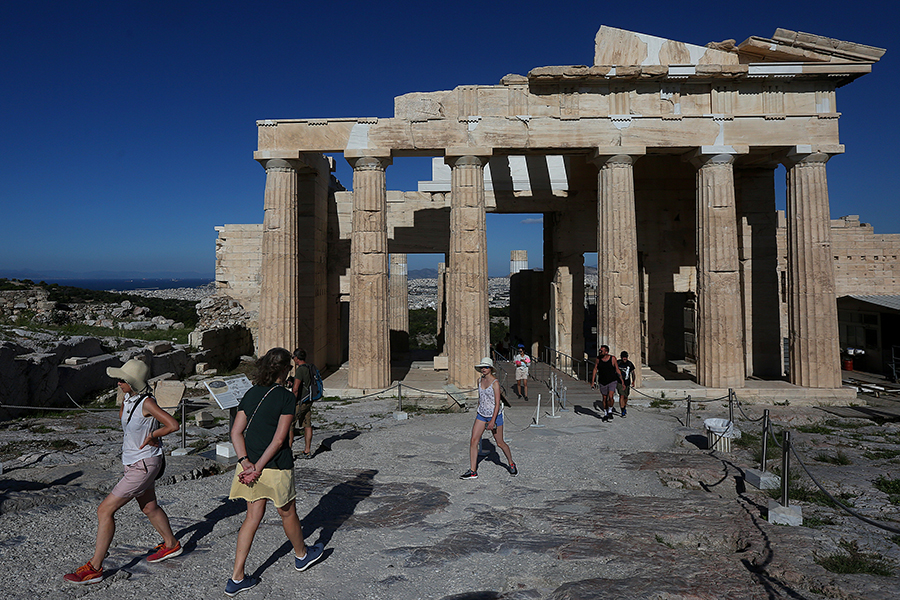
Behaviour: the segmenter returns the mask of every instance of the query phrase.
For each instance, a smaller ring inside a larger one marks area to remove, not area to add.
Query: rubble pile
[[[50,301],[48,291],[42,288],[27,288],[20,290],[8,290],[0,291],[0,321],[15,322],[26,319],[36,325],[52,325],[81,324],[89,326],[128,330],[158,329],[163,330],[184,328],[184,324],[158,315],[153,317],[149,308],[135,305],[129,299],[115,304],[94,302],[82,303],[62,303]]]

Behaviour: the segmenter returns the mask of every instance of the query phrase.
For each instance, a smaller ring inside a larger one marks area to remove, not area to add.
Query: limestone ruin
[[[697,46],[603,26],[597,33],[593,66],[543,66],[523,75],[507,74],[498,85],[461,85],[452,90],[397,96],[393,118],[280,119],[259,121],[257,159],[267,172],[263,224],[218,227],[217,280],[220,289],[257,313],[256,348],[305,346],[315,364],[336,366],[348,361],[350,388],[373,390],[389,386],[390,328],[403,320],[391,314],[388,273],[389,255],[445,253],[443,306],[439,308],[451,383],[468,388],[474,364],[489,351],[485,213],[544,213],[544,277],[534,277],[533,295],[549,289],[548,344],[570,356],[583,356],[584,253],[598,251],[598,343],[629,350],[634,364],[661,364],[690,334],[697,363],[697,382],[709,388],[742,388],[747,377],[778,378],[786,372],[794,385],[825,390],[841,388],[834,264],[845,260],[833,250],[826,170],[828,159],[845,151],[839,139],[836,89],[869,72],[885,51],[881,49],[778,28],[770,38]],[[387,191],[384,176],[394,157],[434,156],[434,176],[415,191]],[[342,153],[353,167],[353,192],[344,190],[332,175],[332,153]],[[776,186],[785,185],[788,206],[782,220],[775,206]],[[786,183],[776,182],[775,169],[785,166]],[[881,266],[896,285],[896,266]]]

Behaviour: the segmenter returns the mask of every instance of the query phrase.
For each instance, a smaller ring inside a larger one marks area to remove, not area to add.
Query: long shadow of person
[[[330,436],[322,440],[317,448],[313,450],[311,457],[314,457],[323,452],[328,452],[332,450],[332,446],[335,442],[343,440],[351,440],[361,435],[361,432],[354,430],[335,435]]]
[[[186,554],[195,549],[199,541],[211,532],[217,523],[221,520],[243,513],[246,508],[246,502],[243,500],[231,500],[226,498],[215,508],[206,514],[202,520],[197,521],[188,527],[182,529],[175,533],[176,538],[181,539],[190,532],[190,536],[186,541],[182,541],[182,546]]]
[[[318,503],[301,521],[302,528],[307,537],[316,529],[321,528],[317,543],[327,547],[335,531],[345,523],[353,514],[358,503],[371,495],[374,488],[374,476],[379,472],[375,470],[367,470],[359,473],[352,479],[334,486],[320,498]],[[270,566],[293,550],[290,541],[286,541],[262,564],[256,570],[252,576],[258,577]],[[333,549],[325,549],[323,561],[333,553]]]
[[[590,408],[585,407],[580,405],[576,405],[572,408],[576,414],[580,414],[594,417],[598,419],[602,419],[603,415]]]
[[[507,469],[506,465],[502,463],[496,445],[491,442],[490,440],[485,438],[481,440],[481,450],[478,454],[478,457],[476,463],[476,471],[483,460],[486,460],[495,464],[501,467],[505,470]]]

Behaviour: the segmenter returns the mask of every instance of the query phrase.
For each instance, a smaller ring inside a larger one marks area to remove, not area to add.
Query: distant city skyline
[[[827,164],[832,218],[857,213],[879,233],[900,233],[900,180],[892,145],[900,126],[891,115],[900,87],[894,25],[888,2],[869,3],[865,7],[827,0],[811,5],[759,1],[750,9],[720,2],[648,3],[645,10],[577,1],[557,5],[525,0],[514,5],[487,2],[472,10],[423,10],[421,3],[399,1],[374,8],[346,3],[229,4],[162,2],[5,3],[0,7],[3,59],[0,70],[6,93],[0,96],[3,144],[0,149],[0,277],[11,271],[52,272],[186,273],[214,276],[216,225],[262,222],[265,172],[251,157],[257,146],[256,120],[284,118],[392,117],[394,98],[406,93],[445,90],[468,84],[494,85],[510,72],[525,75],[536,66],[592,64],[595,35],[602,24],[699,45],[730,38],[767,37],[780,27],[889,49],[872,72],[837,91],[843,153]],[[543,267],[542,214],[487,215],[489,276],[508,275],[510,250],[527,250],[530,268]],[[430,157],[396,157],[386,173],[388,189],[410,191],[431,177]],[[435,268],[442,255],[408,255],[409,269]],[[335,176],[349,189],[353,170],[338,153]],[[783,169],[778,170],[779,206],[783,209]]]

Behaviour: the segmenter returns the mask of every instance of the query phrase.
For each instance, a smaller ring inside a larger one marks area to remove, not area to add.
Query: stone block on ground
[[[781,486],[780,477],[770,472],[764,472],[757,469],[747,469],[744,473],[744,478],[747,483],[761,490],[773,489],[777,489]]]
[[[785,507],[775,500],[769,500],[768,505],[768,523],[792,526],[799,526],[803,525],[802,510],[800,506],[794,505]]]

